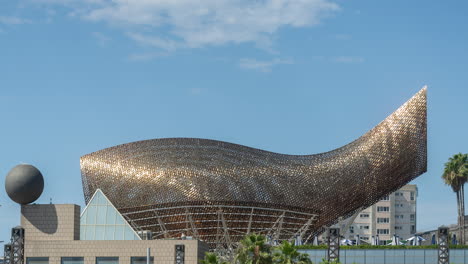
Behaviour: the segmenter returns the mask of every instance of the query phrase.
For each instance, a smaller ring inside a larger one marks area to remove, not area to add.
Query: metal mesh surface
[[[426,119],[426,89],[424,88],[374,128],[350,144],[329,152],[312,155],[284,155],[220,141],[190,138],[174,138],[147,140],[115,146],[86,155],[81,158],[81,169],[86,204],[98,187],[137,229],[153,230],[156,238],[181,236],[181,234],[192,235],[208,242],[229,244],[236,241],[246,233],[253,232],[268,234],[274,239],[284,239],[299,235],[305,240],[321,228],[334,222],[340,217],[345,216],[375,203],[382,197],[396,190],[427,170]]]

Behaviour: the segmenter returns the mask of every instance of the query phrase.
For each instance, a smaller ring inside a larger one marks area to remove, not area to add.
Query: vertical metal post
[[[425,259],[426,253],[426,249],[423,249],[423,263],[425,264],[426,262],[426,257]]]
[[[148,246],[147,251],[147,262],[146,260],[147,264],[151,264],[150,258],[151,260],[150,253],[150,249]]]
[[[328,231],[328,238],[327,242],[328,246],[327,257],[328,261],[334,261],[338,262],[339,261],[340,241],[340,232],[339,228],[329,228]]]
[[[347,258],[347,252],[348,251],[344,250],[344,264],[346,264]]]
[[[448,228],[444,227],[440,227],[438,230],[438,264],[449,264],[449,256],[448,237],[449,237],[448,233]]]
[[[24,229],[20,226],[13,228],[11,234],[11,257],[10,264],[24,264]]]

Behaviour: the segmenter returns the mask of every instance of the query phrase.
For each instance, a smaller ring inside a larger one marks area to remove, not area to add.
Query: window
[[[119,258],[117,257],[96,257],[96,264],[119,264]]]
[[[368,224],[367,226],[360,226],[360,229],[369,229],[369,228]]]
[[[415,225],[411,225],[411,232],[412,234],[416,233]]]
[[[403,229],[402,226],[395,226],[395,230],[402,230]]]
[[[389,195],[385,196],[380,200],[385,201],[389,201],[389,196],[387,196]]]
[[[359,215],[361,216],[359,217],[364,218],[369,218],[369,214],[365,213],[363,213]]]
[[[389,211],[389,207],[387,206],[378,206],[377,209],[378,212],[388,212]]]
[[[389,234],[389,229],[377,229],[377,234]]]
[[[396,192],[395,195],[396,196],[402,196],[404,195],[400,192]]]
[[[364,236],[359,239],[363,240],[369,240],[369,237]]]
[[[48,264],[49,262],[49,258],[47,257],[27,257],[26,262],[28,264]]]
[[[351,225],[349,228],[349,231],[352,235],[354,232],[354,226]]]
[[[403,219],[404,217],[404,215],[395,215],[395,218],[398,219]]]
[[[147,257],[131,257],[131,264],[146,264],[147,262]],[[154,262],[154,257],[150,257],[150,263],[153,264]]]
[[[410,221],[413,222],[415,221],[415,214],[411,214],[410,217]]]
[[[412,192],[410,194],[410,200],[415,200],[415,194],[416,193]]]
[[[61,264],[84,264],[84,258],[82,257],[62,257],[61,260]]]
[[[395,204],[396,207],[403,207],[405,205],[403,204]]]
[[[389,218],[377,218],[377,223],[389,223]]]

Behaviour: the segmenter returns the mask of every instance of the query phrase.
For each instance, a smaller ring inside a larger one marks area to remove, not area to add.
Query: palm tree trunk
[[[458,232],[458,240],[461,244],[461,217],[460,219],[461,212],[460,195],[460,189],[456,191],[457,199],[457,216]]]
[[[253,261],[254,264],[258,264],[259,260],[260,250],[260,246],[256,245],[258,246],[255,246],[254,252]]]
[[[465,243],[465,187],[463,184],[461,187],[461,198],[460,196],[461,204],[461,210],[462,234],[462,241],[461,239],[463,246]]]

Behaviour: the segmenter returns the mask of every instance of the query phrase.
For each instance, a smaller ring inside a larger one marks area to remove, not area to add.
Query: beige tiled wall
[[[121,240],[119,241],[28,241],[25,245],[25,257],[49,257],[49,264],[60,264],[61,257],[84,257],[85,264],[95,264],[96,257],[119,257],[119,264],[130,264],[130,257],[135,256],[146,256],[147,248],[150,248],[151,256],[154,256],[154,264],[175,264],[175,244],[185,244],[185,264],[197,264],[199,259],[203,257],[207,248],[205,244],[196,240]]]
[[[25,237],[27,241],[40,240],[42,241],[47,240],[79,240],[80,229],[80,206],[72,204],[31,204],[21,206],[21,225],[25,230]]]
[[[119,264],[130,264],[130,258],[133,256],[146,256],[147,252],[147,248],[150,248],[151,254],[154,258],[154,264],[175,264],[175,245],[180,244],[185,245],[185,264],[198,264],[199,259],[203,258],[205,253],[208,249],[207,244],[196,240],[115,240],[111,241],[95,240],[79,240],[80,228],[80,206],[71,204],[34,204],[21,206],[21,224],[25,230],[25,257],[48,257],[49,259],[49,264],[61,264],[61,257],[84,257],[85,264],[95,264],[97,257],[119,257]]]

